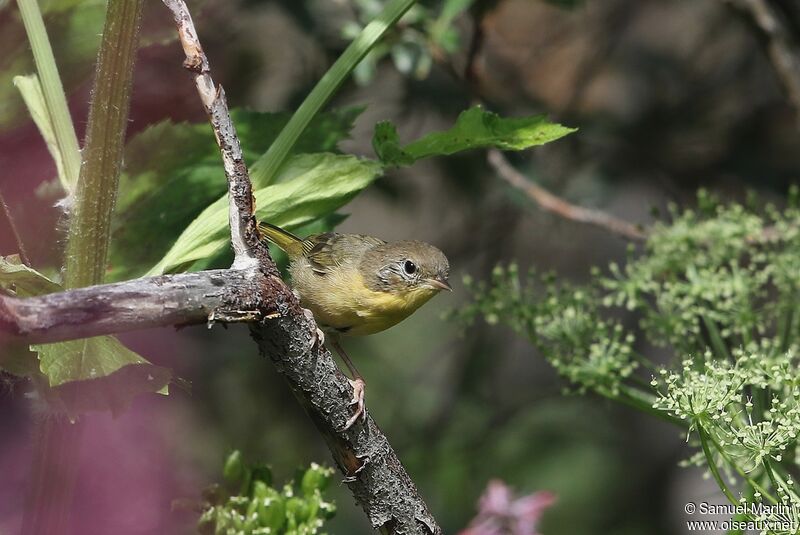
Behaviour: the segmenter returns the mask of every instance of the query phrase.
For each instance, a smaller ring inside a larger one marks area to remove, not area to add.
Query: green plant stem
[[[368,24],[352,42],[319,81],[294,114],[265,154],[261,156],[251,168],[251,178],[255,189],[263,188],[273,181],[279,169],[285,161],[296,141],[316,114],[322,109],[339,87],[363,58],[381,38],[414,4],[416,0],[392,0],[377,17]]]
[[[767,458],[764,458],[762,462],[766,473],[769,479],[771,484],[777,493],[777,491],[781,487],[778,482],[775,474],[771,464]]]
[[[749,477],[745,471],[728,455],[718,442],[711,434],[707,434],[707,438],[711,441],[715,448],[730,467],[734,469],[740,477],[742,477],[751,487],[759,492],[765,498],[774,504],[774,503],[778,503],[778,500],[756,481]]]
[[[719,471],[709,445],[709,439],[706,432],[702,426],[698,424],[697,430],[705,457],[710,471],[722,492],[723,492],[730,502],[735,505],[739,503],[738,501],[729,489],[723,479]]]
[[[22,19],[33,54],[43,93],[46,106],[54,132],[56,141],[63,163],[66,182],[64,186],[68,193],[73,193],[78,180],[81,163],[81,156],[77,137],[69,111],[63,87],[41,13],[36,0],[17,0]]]
[[[72,495],[77,475],[77,456],[84,425],[82,421],[72,423],[65,417],[44,412],[36,415],[33,428],[32,467],[27,493],[21,533],[28,535],[45,535],[67,532],[72,504]]]
[[[745,512],[741,511],[736,513],[733,519],[739,522],[746,522],[750,516]],[[750,487],[745,490],[746,494],[745,496],[747,503],[752,503],[754,499],[754,489]],[[741,529],[729,529],[726,535],[745,535]]]
[[[653,407],[655,399],[638,389],[630,387],[626,385],[620,385],[619,393],[616,394],[599,392],[609,399],[625,404],[647,414],[649,414],[683,428],[688,427],[686,422],[666,412],[657,409]]]
[[[143,0],[109,0],[97,66],[83,162],[75,191],[73,213],[70,222],[65,261],[65,287],[74,288],[102,282],[105,270],[112,208],[115,200],[126,128],[133,72]],[[24,533],[35,535],[66,532],[75,480],[81,427],[46,414],[41,421],[31,473],[40,475],[32,480],[23,518]],[[51,479],[54,470],[65,475],[59,479]],[[47,78],[42,76],[43,88],[48,86]],[[47,384],[40,387],[46,391]]]
[[[143,0],[110,0],[99,54],[84,151],[84,159],[77,188],[73,215],[71,219],[66,254],[66,266],[65,287],[70,288],[82,287],[102,282],[105,271],[112,212],[116,196],[123,152],[134,66]]]
[[[711,344],[719,359],[727,360],[732,363],[736,362],[731,355],[715,323],[703,315],[702,320],[709,334]]]

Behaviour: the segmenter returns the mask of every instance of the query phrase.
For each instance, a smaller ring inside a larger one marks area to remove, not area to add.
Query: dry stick
[[[234,266],[241,269],[249,268],[258,273],[257,284],[261,286],[261,292],[242,292],[242,310],[268,311],[278,312],[279,316],[251,328],[251,333],[259,345],[260,352],[271,359],[280,373],[287,379],[294,393],[326,441],[353,495],[367,514],[373,527],[385,533],[424,534],[441,534],[440,529],[387,440],[370,416],[347,431],[340,430],[351,414],[351,387],[327,350],[318,343],[315,323],[305,314],[297,299],[279,278],[266,246],[261,240],[255,224],[252,187],[235,130],[229,115],[222,88],[216,86],[210,76],[208,60],[204,54],[187,7],[182,0],[162,0],[172,12],[186,57],[184,66],[194,74],[198,92],[211,122],[223,159],[229,186],[231,239],[235,254]]]
[[[768,0],[730,0],[732,4],[749,15],[757,26],[768,40],[768,52],[772,64],[783,85],[788,98],[795,110],[800,123],[800,42],[794,37],[779,12],[772,6]]]
[[[22,262],[26,265],[31,266],[30,260],[24,247],[22,239],[12,215],[3,195],[0,191],[0,206],[9,224],[11,230],[16,242]]]
[[[631,223],[599,210],[574,205],[554,195],[528,179],[511,165],[499,150],[490,149],[487,158],[489,163],[499,176],[512,186],[521,191],[545,210],[567,219],[599,227],[631,240],[640,241],[646,239],[646,232]]]

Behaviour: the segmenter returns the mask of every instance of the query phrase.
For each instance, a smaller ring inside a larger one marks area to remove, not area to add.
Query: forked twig
[[[341,426],[350,416],[351,387],[327,350],[316,343],[316,325],[302,310],[297,299],[280,280],[265,243],[261,241],[255,224],[252,186],[221,87],[216,87],[210,76],[208,61],[204,54],[184,0],[162,0],[172,12],[186,57],[184,66],[194,74],[197,89],[210,120],[221,151],[229,185],[231,238],[235,254],[234,268],[244,269],[251,265],[261,275],[253,282],[261,291],[241,292],[241,310],[260,310],[265,320],[250,329],[262,354],[270,358],[285,378],[327,443],[351,491],[368,516],[373,527],[389,534],[441,534],[441,530],[385,437],[369,415],[364,422],[344,431]]]

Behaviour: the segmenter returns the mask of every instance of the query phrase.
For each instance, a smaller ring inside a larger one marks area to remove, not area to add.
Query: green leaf
[[[72,414],[90,409],[109,409],[116,412],[127,406],[131,399],[140,393],[151,392],[165,393],[172,374],[169,369],[153,365],[136,353],[128,349],[111,335],[87,339],[30,346],[15,344],[0,350],[0,368],[14,375],[23,376],[36,376],[39,370],[44,374],[50,387],[56,387],[50,391],[51,400],[61,404]],[[0,290],[10,293],[18,297],[29,297],[63,291],[62,287],[35,270],[21,263],[18,256],[0,257]],[[39,359],[38,367],[36,361],[36,352]]]
[[[412,155],[401,148],[400,143],[399,136],[395,126],[390,121],[383,121],[376,124],[375,131],[373,137],[373,148],[376,154],[381,161],[394,166],[405,166],[413,164],[416,158]]]
[[[39,0],[38,3],[42,13],[64,87],[68,95],[87,80],[93,72],[105,15],[107,0]],[[35,72],[34,62],[21,20],[16,13],[16,0],[5,8],[4,16],[0,16],[0,66],[0,131],[14,127],[27,118],[23,104],[12,83],[14,77]],[[163,44],[178,38],[171,18],[163,16],[163,6],[155,2],[145,6],[144,21],[140,43],[141,47],[156,43]],[[193,0],[192,12],[197,20],[200,11],[207,1]],[[1,11],[4,1],[0,0]]]
[[[40,115],[40,122],[46,117],[51,136],[51,140],[57,147],[58,156],[56,160],[63,186],[67,192],[72,192],[77,184],[81,163],[81,156],[77,137],[67,103],[65,94],[52,49],[37,0],[18,0],[18,6],[32,52],[41,84],[35,83],[44,115]]]
[[[380,160],[387,165],[396,166],[410,165],[420,159],[432,156],[447,155],[466,150],[478,148],[494,147],[504,150],[520,150],[551,142],[577,130],[550,122],[543,116],[537,116],[517,118],[504,118],[477,106],[461,113],[453,127],[447,131],[431,133],[401,148],[396,128],[392,123],[385,121],[377,124],[373,140],[373,147]]]
[[[110,336],[101,336],[85,339],[47,344],[31,345],[32,349],[40,353],[40,369],[48,378],[50,386],[58,386],[69,382],[96,379],[110,375],[124,366],[129,365],[149,365],[147,361],[139,355],[125,347],[116,339]],[[157,391],[162,389],[166,384],[161,384],[156,388],[147,390]]]
[[[382,172],[382,166],[376,162],[351,156],[324,153],[316,154],[298,155],[290,159],[279,174],[277,183],[255,192],[258,219],[291,229],[305,224],[332,213],[369,185]],[[223,197],[204,210],[184,231],[170,250],[147,275],[154,275],[177,270],[192,263],[215,255],[229,243],[228,226],[228,206],[227,197]]]
[[[36,354],[30,351],[28,344],[18,343],[12,343],[2,347],[2,351],[0,351],[0,369],[7,372],[12,375],[20,377],[30,377],[36,375],[38,370]]]
[[[37,271],[23,264],[18,255],[4,257],[0,257],[0,291],[19,297],[28,297],[61,291],[62,287]],[[13,375],[28,377],[35,375],[38,370],[36,354],[29,350],[28,344],[12,343],[2,347],[0,354],[0,368]]]
[[[165,255],[181,233],[206,208],[225,194],[227,184],[213,133],[207,123],[191,124],[166,121],[150,127],[136,136],[128,143],[125,156],[128,168],[121,178],[117,209],[113,227],[110,254],[111,273],[107,274],[107,280],[122,280],[140,275]],[[262,113],[234,109],[232,117],[241,141],[246,162],[253,161],[269,146],[290,118],[288,113]],[[297,150],[312,152],[336,151],[338,142],[348,137],[354,121],[364,108],[347,108],[319,115],[298,142]]]
[[[57,141],[54,129],[38,76],[34,74],[27,76],[15,76],[12,81],[19,91],[34,122],[43,138],[56,166],[59,182],[65,191],[70,191],[72,187],[67,176],[60,147]]]
[[[172,374],[170,369],[153,365],[136,353],[128,349],[112,336],[102,336],[93,338],[48,344],[32,345],[31,349],[39,353],[40,370],[47,378],[53,394],[71,415],[89,410],[111,410],[115,415],[126,408],[135,396],[145,393],[156,393],[167,394]]]
[[[255,188],[259,188],[267,186],[272,183],[292,151],[298,152],[294,147],[299,138],[308,128],[312,121],[349,75],[380,40],[415,3],[415,0],[390,0],[376,18],[369,22],[318,82],[293,115],[291,119],[275,141],[251,168],[251,177]]]
[[[62,291],[62,287],[37,271],[29,267],[22,263],[18,255],[10,255],[12,256],[0,257],[0,290],[10,293],[19,297],[27,297],[52,293]]]
[[[237,486],[243,479],[247,469],[244,463],[243,457],[240,450],[233,450],[225,460],[223,471],[223,475],[226,481],[233,487]]]
[[[453,22],[459,15],[471,7],[475,0],[444,0],[441,11],[437,19],[433,22],[429,31],[431,40],[450,53],[456,52],[457,43],[450,37]]]

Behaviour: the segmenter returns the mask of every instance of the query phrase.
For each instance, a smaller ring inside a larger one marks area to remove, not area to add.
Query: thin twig
[[[346,431],[341,427],[350,417],[352,389],[346,378],[338,369],[330,353],[318,343],[316,323],[301,308],[297,299],[282,282],[266,245],[261,240],[255,224],[252,186],[221,86],[217,88],[210,76],[209,66],[184,0],[161,0],[172,12],[186,57],[184,66],[194,74],[198,92],[208,115],[221,151],[229,187],[231,239],[235,254],[234,268],[252,270],[254,291],[240,292],[241,310],[261,311],[264,320],[251,327],[251,334],[258,343],[260,352],[274,363],[277,369],[287,380],[294,394],[305,409],[325,440],[352,493],[367,515],[373,527],[389,534],[441,534],[441,530],[385,437],[370,416]]]
[[[522,191],[543,209],[564,218],[600,227],[630,240],[641,241],[646,239],[647,233],[636,225],[596,209],[586,208],[569,203],[529,180],[512,166],[498,149],[490,149],[487,153],[487,160],[501,178],[514,187]],[[451,76],[457,81],[464,81],[472,94],[474,101],[480,103],[486,101],[480,93],[477,67],[475,66],[484,38],[482,24],[483,10],[476,10],[474,17],[474,33],[469,47],[464,74],[462,79],[452,62],[452,58],[447,56],[442,49],[432,48],[432,57]]]
[[[235,254],[234,268],[243,269],[256,265],[261,260],[268,259],[268,250],[259,240],[254,218],[254,201],[249,173],[244,161],[241,148],[235,128],[229,114],[223,87],[215,84],[210,74],[210,66],[199,39],[188,9],[182,0],[164,0],[164,3],[172,12],[186,58],[183,66],[192,73],[199,96],[213,128],[222,157],[225,172],[229,185],[229,220],[232,246]]]
[[[3,195],[0,190],[0,206],[9,224],[11,230],[16,242],[20,257],[23,263],[29,266],[31,266],[30,260],[25,249],[22,239],[12,215]]]
[[[800,43],[797,37],[792,35],[791,31],[778,10],[767,0],[729,0],[730,3],[748,15],[763,34],[767,41],[768,53],[773,67],[781,81],[787,96],[797,115],[798,122],[800,123]]]
[[[646,232],[635,225],[631,223],[599,210],[574,205],[554,195],[540,186],[529,180],[521,173],[513,167],[499,150],[490,149],[487,158],[489,163],[499,176],[512,186],[524,193],[543,209],[567,219],[599,227],[631,240],[640,241],[646,239]]]

